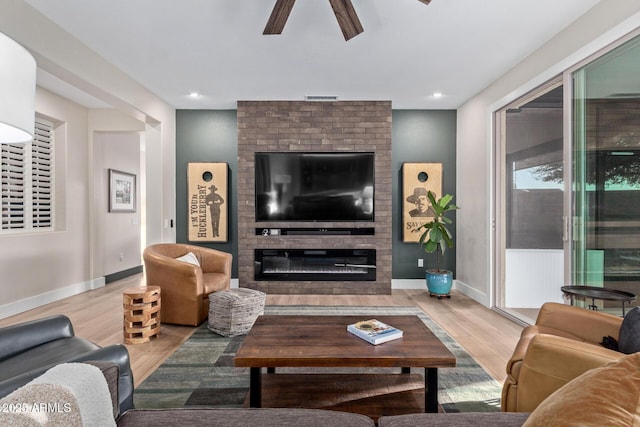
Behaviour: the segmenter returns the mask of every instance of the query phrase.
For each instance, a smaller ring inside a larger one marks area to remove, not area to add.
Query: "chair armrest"
[[[589,370],[606,364],[624,356],[624,354],[607,349],[601,346],[552,335],[539,334],[532,339],[522,363],[518,380],[517,401],[516,412],[531,412],[548,396],[568,382]]]
[[[0,361],[5,360],[36,346],[55,340],[74,336],[74,331],[70,319],[63,315],[57,315],[0,328]]]
[[[134,379],[130,364],[130,359],[128,351],[124,345],[117,344],[106,346],[86,354],[69,361],[72,362],[89,362],[104,361],[113,363],[118,366],[119,372],[117,387],[120,414],[128,410],[134,408],[133,400],[134,384]]]
[[[107,361],[85,361],[84,363],[94,366],[101,370],[102,373],[105,377],[111,398],[114,419],[118,418],[121,412],[119,407],[118,394],[119,368],[117,364]]]
[[[614,315],[558,303],[545,303],[541,308],[536,321],[536,325],[554,329],[571,334],[585,341],[593,343],[600,343],[605,336],[611,336],[617,340],[619,335],[619,330],[623,319]]]
[[[198,253],[203,273],[219,273],[229,276],[231,275],[232,255],[228,253],[208,248],[199,248]]]

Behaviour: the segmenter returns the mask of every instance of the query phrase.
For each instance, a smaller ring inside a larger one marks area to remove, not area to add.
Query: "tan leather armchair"
[[[601,366],[625,355],[599,345],[603,337],[608,336],[618,339],[619,330],[623,319],[613,315],[557,303],[545,303],[541,308],[535,324],[525,328],[511,358],[507,364],[507,378],[503,386],[501,405],[504,412],[531,412],[549,395],[566,383],[590,369]]]
[[[161,322],[196,326],[200,324],[208,317],[209,303],[208,294],[229,288],[231,275],[232,255],[221,251],[193,245],[183,244],[156,244],[148,247],[144,250],[143,255],[147,285],[161,287]],[[193,253],[201,266],[175,260],[189,252]]]

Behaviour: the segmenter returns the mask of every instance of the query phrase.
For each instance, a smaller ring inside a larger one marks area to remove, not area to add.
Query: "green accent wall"
[[[421,163],[443,163],[443,193],[453,194],[455,204],[456,178],[456,110],[394,110],[392,114],[392,164],[393,178],[392,190],[394,195],[392,206],[393,217],[392,250],[392,278],[400,279],[424,278],[426,268],[435,268],[435,254],[425,254],[417,243],[403,243],[402,238],[402,166],[404,162]],[[455,276],[455,245],[453,250],[448,249],[441,261],[441,267],[453,271]],[[451,229],[455,240],[455,211],[447,216],[454,220]],[[419,258],[424,259],[424,268],[417,268]]]
[[[226,162],[229,168],[228,179],[228,196],[227,205],[229,222],[227,243],[216,243],[194,242],[190,244],[208,247],[230,253],[234,255],[232,278],[238,278],[237,261],[237,183],[237,114],[235,110],[176,110],[176,242],[181,243],[189,243],[187,225],[188,221],[187,168],[188,163],[195,162]]]
[[[443,162],[443,191],[455,195],[456,183],[456,110],[393,110],[392,115],[393,122],[392,133],[393,209],[392,228],[392,278],[397,279],[409,279],[424,278],[424,268],[417,268],[417,258],[424,258],[426,268],[435,263],[435,255],[422,253],[417,243],[402,243],[402,163],[407,162]],[[237,186],[237,112],[233,110],[176,110],[176,242],[187,243],[187,163],[192,162],[226,162],[229,166],[229,241],[225,243],[194,243],[234,254],[233,277],[237,278]],[[455,272],[455,248],[446,252],[442,265]],[[455,220],[452,229],[455,237]]]

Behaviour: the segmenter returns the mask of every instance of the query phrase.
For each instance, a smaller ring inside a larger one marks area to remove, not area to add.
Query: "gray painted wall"
[[[393,279],[412,279],[424,277],[424,268],[417,268],[417,258],[424,258],[426,267],[436,262],[433,254],[424,254],[416,243],[403,243],[401,210],[402,196],[402,163],[407,162],[443,162],[443,191],[455,195],[456,179],[456,112],[452,110],[393,110],[392,151],[393,192],[392,251],[393,258],[392,275]],[[176,242],[187,243],[187,163],[192,162],[227,162],[229,166],[229,243],[210,243],[201,245],[232,253],[234,257],[233,277],[237,278],[237,199],[237,115],[235,110],[176,110]],[[455,271],[455,250],[448,250],[442,263],[443,267]],[[452,228],[455,236],[455,221]]]

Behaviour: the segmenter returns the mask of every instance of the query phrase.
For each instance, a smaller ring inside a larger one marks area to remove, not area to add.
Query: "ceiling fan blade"
[[[364,31],[356,12],[352,4],[351,0],[329,0],[345,39],[348,40],[356,36]]]
[[[430,5],[428,4],[432,1],[430,0],[417,0],[419,1],[425,4],[426,5]]]
[[[294,4],[296,0],[277,0],[272,12],[266,25],[263,32],[263,35],[281,34],[283,30]]]

